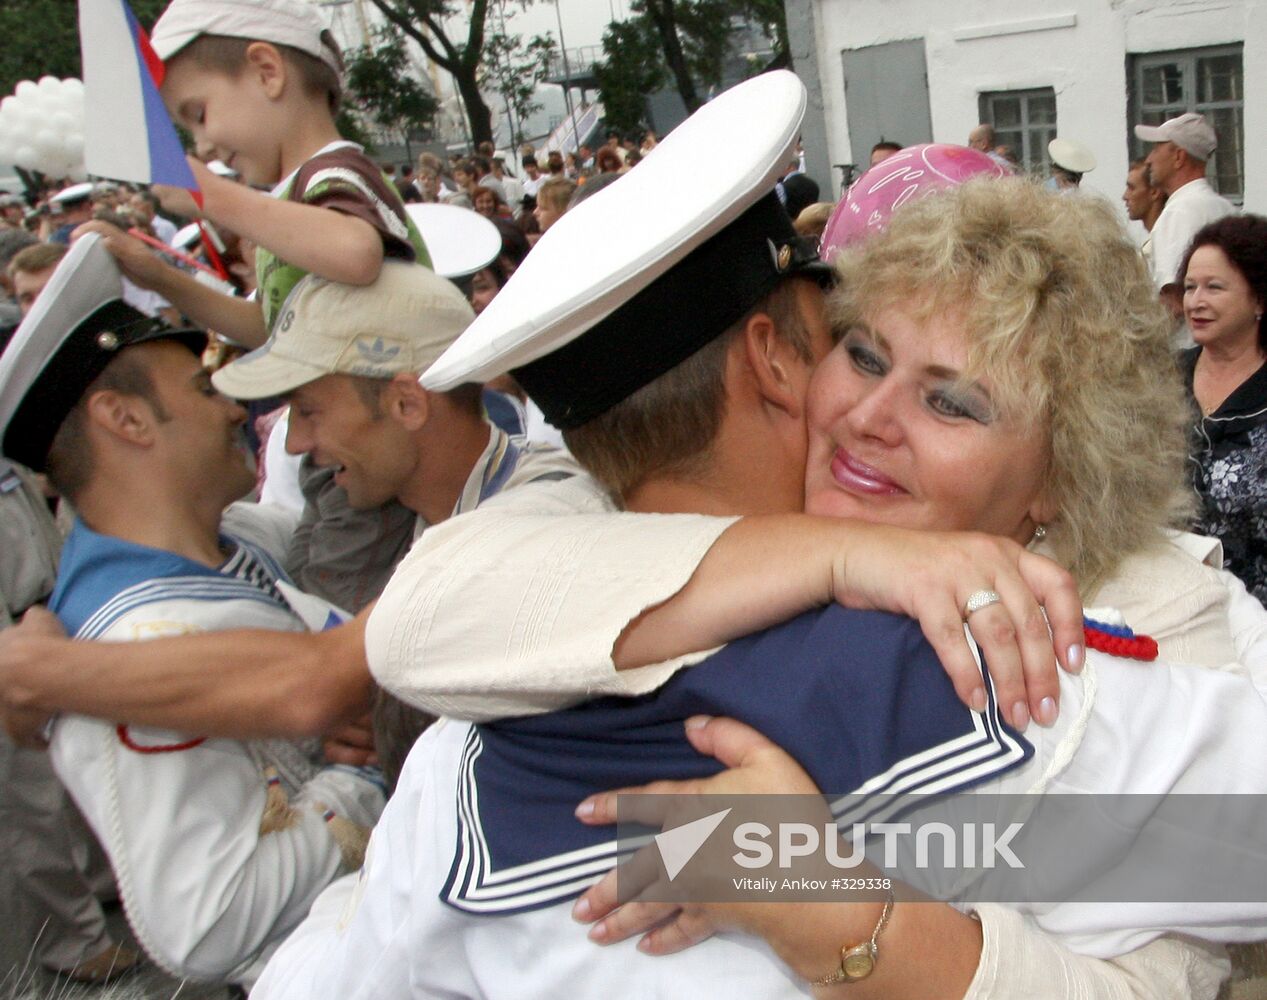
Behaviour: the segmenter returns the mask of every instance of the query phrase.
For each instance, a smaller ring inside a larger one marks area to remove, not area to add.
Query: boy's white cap
[[[472,274],[486,267],[495,260],[501,251],[502,241],[496,226],[487,218],[472,210],[461,206],[439,203],[409,203],[404,207],[422,236],[436,273],[447,278],[456,278]]]
[[[46,285],[0,357],[0,450],[4,455],[41,472],[55,434],[84,391],[122,349],[156,340],[174,339],[198,354],[206,343],[206,334],[192,330],[174,330],[159,320],[146,317],[124,302],[121,272],[97,233],[89,233],[74,242],[60,261]]]
[[[1072,140],[1057,137],[1049,142],[1048,151],[1052,162],[1057,166],[1073,173],[1083,174],[1094,170],[1098,164],[1094,154],[1087,146]]]
[[[445,389],[512,371],[555,427],[578,427],[678,364],[735,322],[785,276],[825,270],[814,252],[800,243],[772,188],[792,156],[806,104],[806,90],[791,71],[774,71],[741,83],[704,106],[662,141],[653,157],[563,215],[542,237],[500,293],[421,380],[430,389]]]
[[[326,375],[337,373],[389,380],[400,372],[420,373],[433,363],[470,323],[474,315],[465,297],[452,283],[419,264],[387,260],[374,283],[364,286],[341,285],[310,274],[297,283],[284,303],[272,333],[264,345],[225,366],[212,376],[217,390],[237,399],[254,399],[283,394]]]
[[[172,0],[155,24],[150,37],[151,46],[160,59],[168,60],[200,35],[209,34],[289,46],[324,61],[341,80],[343,68],[342,59],[336,43],[313,3],[302,0]]]
[[[1198,160],[1206,161],[1217,148],[1217,135],[1203,115],[1192,111],[1163,122],[1160,126],[1135,125],[1133,131],[1140,140],[1151,143],[1171,142]]]

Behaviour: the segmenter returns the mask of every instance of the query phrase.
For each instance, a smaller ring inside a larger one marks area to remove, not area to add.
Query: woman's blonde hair
[[[948,314],[959,319],[969,340],[966,379],[987,378],[999,414],[1027,426],[1046,427],[1049,437],[1048,497],[1058,514],[1047,527],[1049,543],[1088,594],[1108,577],[1123,557],[1160,539],[1163,528],[1184,526],[1193,504],[1185,476],[1187,405],[1170,344],[1171,322],[1157,298],[1141,257],[1108,203],[1091,196],[1058,196],[1025,179],[973,181],[900,208],[885,232],[837,258],[840,283],[829,306],[836,335],[892,306],[920,322]]]

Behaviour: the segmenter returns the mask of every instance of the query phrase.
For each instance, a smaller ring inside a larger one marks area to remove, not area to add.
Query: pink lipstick
[[[878,470],[857,460],[842,448],[838,448],[835,453],[831,465],[832,474],[837,483],[847,490],[868,495],[898,495],[906,492],[903,488]]]

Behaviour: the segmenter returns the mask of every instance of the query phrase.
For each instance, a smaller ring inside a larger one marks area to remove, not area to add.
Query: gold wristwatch
[[[878,937],[887,923],[894,904],[894,893],[890,890],[885,901],[881,914],[870,939],[859,944],[842,946],[840,953],[840,965],[838,969],[826,977],[811,982],[811,986],[823,986],[856,982],[866,978],[872,974],[878,961]]]

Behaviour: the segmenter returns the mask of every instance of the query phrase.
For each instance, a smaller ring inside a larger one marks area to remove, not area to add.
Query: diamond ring
[[[991,605],[1001,602],[1001,597],[996,591],[986,589],[973,592],[968,598],[965,605],[964,614],[965,621],[973,613]]]

